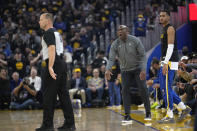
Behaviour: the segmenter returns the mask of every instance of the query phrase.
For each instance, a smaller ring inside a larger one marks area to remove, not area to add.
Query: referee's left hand
[[[56,76],[57,76],[54,72],[53,68],[51,67],[49,67],[49,72],[52,78],[56,80]]]

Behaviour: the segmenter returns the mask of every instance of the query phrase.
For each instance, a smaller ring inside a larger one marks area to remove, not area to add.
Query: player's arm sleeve
[[[138,39],[137,44],[138,42],[137,47],[138,54],[139,58],[138,56],[139,60],[139,62],[141,70],[145,70],[144,71],[146,70],[146,66],[147,62],[146,59],[146,55],[144,47],[141,41]]]
[[[168,46],[165,58],[164,62],[166,65],[169,61],[172,55],[174,47],[175,32],[175,29],[171,26],[170,26],[167,31],[168,39]]]

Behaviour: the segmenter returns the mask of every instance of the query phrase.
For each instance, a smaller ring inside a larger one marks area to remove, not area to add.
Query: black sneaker
[[[36,128],[35,131],[54,131],[54,127],[52,126],[48,127],[50,126],[46,126],[42,125],[40,128]]]
[[[146,121],[151,121],[152,120],[151,115],[151,113],[146,113],[146,117],[143,119]]]
[[[76,129],[75,124],[69,125],[65,123],[64,122],[63,126],[62,126],[58,128],[56,128],[60,131],[66,130],[67,131],[75,131]]]
[[[188,106],[187,105],[185,110],[182,110],[182,112],[177,121],[180,122],[183,120],[184,120],[184,117],[185,119],[187,115],[191,112],[191,108]]]
[[[174,118],[166,117],[164,117],[164,118],[158,121],[158,123],[162,124],[166,124],[175,123],[175,122]]]
[[[122,123],[130,123],[131,124],[132,123],[132,119],[131,119],[130,115],[126,115],[125,117],[124,115],[124,120],[122,120]]]

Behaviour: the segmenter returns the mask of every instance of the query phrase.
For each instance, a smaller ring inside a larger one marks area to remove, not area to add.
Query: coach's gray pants
[[[149,99],[148,92],[146,85],[146,81],[144,80],[140,80],[139,74],[140,76],[140,70],[138,69],[135,70],[129,71],[123,71],[121,72],[122,80],[122,91],[123,103],[125,111],[125,114],[130,114],[131,97],[131,92],[130,88],[133,86],[133,82],[137,83],[136,84],[135,86],[137,86],[139,90],[139,92],[144,103],[145,107],[146,113],[150,113],[150,103]]]

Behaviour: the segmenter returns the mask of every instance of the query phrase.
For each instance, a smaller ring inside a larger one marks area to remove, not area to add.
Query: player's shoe
[[[188,106],[187,105],[185,110],[182,110],[182,112],[177,121],[180,122],[185,119],[187,115],[191,112],[191,108]]]
[[[157,122],[161,124],[166,124],[175,123],[175,122],[174,118],[171,118],[167,116],[158,121]]]

